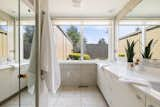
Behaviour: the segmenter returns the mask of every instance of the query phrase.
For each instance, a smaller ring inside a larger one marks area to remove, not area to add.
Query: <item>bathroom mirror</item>
[[[35,30],[35,26],[34,11],[32,2],[29,2],[32,0],[1,0],[0,7],[0,86],[1,84],[0,93],[0,107],[26,107],[26,105],[30,107],[35,107],[35,93],[32,93],[32,94],[28,92],[28,65],[29,65],[32,42]]]
[[[152,55],[151,59],[148,61],[149,65],[153,65],[160,64],[160,42],[160,8],[158,4],[160,3],[160,1],[158,0],[144,0],[136,6],[132,11],[130,11],[124,19],[120,21],[119,31],[118,50],[120,53],[124,53],[125,51],[126,43],[126,39],[133,41],[133,40],[137,42],[135,46],[135,55],[134,60],[139,59],[143,62],[144,61],[142,55],[142,53],[144,53],[145,48],[152,39],[153,39],[153,42],[151,46],[151,52],[150,52]],[[123,34],[125,35],[127,36],[123,36]],[[129,25],[131,26],[128,26]]]

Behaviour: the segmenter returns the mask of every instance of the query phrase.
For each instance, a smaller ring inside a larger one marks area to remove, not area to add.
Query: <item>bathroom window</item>
[[[22,26],[23,40],[23,55],[24,59],[29,59],[30,57],[32,43],[34,32],[34,26],[32,25],[24,25]]]
[[[108,57],[108,45],[109,31],[108,26],[100,25],[85,25],[83,28],[83,45],[84,59],[91,60],[106,60]]]
[[[127,48],[127,40],[129,40],[129,42],[135,41],[136,43],[134,49],[135,54],[134,59],[140,59],[143,57],[141,56],[142,50],[142,40],[141,42],[142,36],[142,27],[141,25],[137,25],[127,24],[128,25],[124,24],[126,25],[119,25],[118,40],[118,57],[122,59],[121,57],[126,57],[125,49]]]
[[[151,59],[160,60],[160,26],[158,25],[152,26],[154,25],[147,27],[145,28],[146,34],[145,32],[146,36],[145,38],[146,40],[146,46],[150,41],[151,40],[153,39],[153,43],[151,47],[152,51],[151,49],[152,55]]]
[[[0,21],[0,59],[1,61],[5,61],[8,56],[8,36],[7,31],[8,33],[7,29],[8,31],[8,26],[6,21]]]
[[[80,27],[75,25],[74,26],[72,25],[66,25],[62,26],[54,26],[54,32],[56,44],[56,48],[57,56],[58,60],[80,60],[80,56],[81,50],[80,46],[81,40]]]
[[[104,60],[108,59],[108,46],[109,30],[108,26],[104,25],[92,25],[86,24],[88,25],[63,25],[59,26],[64,33],[68,38],[67,41],[69,40],[69,42],[67,42],[63,40],[63,56],[67,55],[66,56],[63,60]],[[58,48],[58,51],[60,51],[60,48]],[[57,35],[55,36],[59,36],[59,37],[61,36]],[[58,40],[60,40],[59,38]],[[59,53],[58,55],[60,55]]]
[[[20,58],[22,61],[26,61],[29,60],[31,51],[33,37],[35,32],[35,25],[34,21],[30,20],[23,20],[25,21],[21,21],[20,32]],[[18,48],[19,50],[18,46],[19,48],[18,42],[16,42],[16,61],[18,58],[18,53],[19,55]],[[16,28],[16,35],[18,35],[18,25]],[[18,41],[19,37],[18,36],[14,37],[16,38],[16,41]]]

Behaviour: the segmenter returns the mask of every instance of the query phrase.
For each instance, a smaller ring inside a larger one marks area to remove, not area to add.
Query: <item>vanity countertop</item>
[[[19,66],[19,64],[17,63],[12,63],[10,64],[4,64],[0,65],[0,71],[14,68],[18,68]],[[25,62],[23,63],[21,63],[20,66],[24,66],[29,64]]]
[[[105,69],[117,77],[117,79],[123,78],[127,78],[129,80],[138,80],[142,81],[141,80],[145,81],[149,83],[151,82],[155,82],[160,83],[160,72],[156,71],[155,68],[150,68],[147,70],[143,71],[142,68],[140,71],[139,69],[137,70],[135,69],[134,71],[130,71],[127,69],[127,65],[126,63],[122,63],[118,62],[120,63],[111,63],[107,65],[109,66],[104,66],[104,67],[102,66],[103,69]],[[134,83],[129,83],[128,81],[128,84],[144,93],[145,94],[146,94],[154,98],[160,102],[160,91],[156,91],[152,86],[142,85]]]

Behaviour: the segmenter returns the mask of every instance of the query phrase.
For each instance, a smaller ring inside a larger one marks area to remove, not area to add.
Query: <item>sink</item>
[[[151,85],[153,89],[159,92],[160,92],[160,82],[150,82]]]

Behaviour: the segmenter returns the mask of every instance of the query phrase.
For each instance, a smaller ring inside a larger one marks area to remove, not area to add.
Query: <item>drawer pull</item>
[[[136,95],[137,99],[141,100],[142,98],[138,95]]]
[[[22,74],[18,75],[18,79],[19,77],[20,79],[23,78],[23,79],[27,78],[27,75],[25,74]]]

